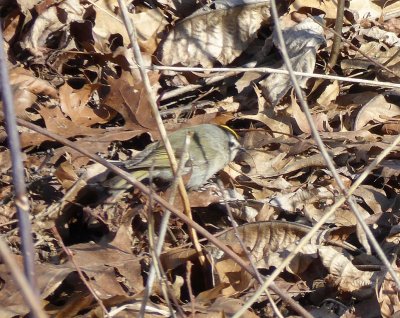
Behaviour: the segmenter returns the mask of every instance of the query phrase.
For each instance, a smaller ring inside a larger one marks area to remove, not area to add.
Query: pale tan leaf
[[[365,36],[369,38],[371,38],[384,43],[391,47],[395,45],[398,46],[399,41],[400,41],[398,37],[394,32],[390,32],[383,30],[376,26],[374,27],[365,29],[361,29],[359,32],[360,34]]]
[[[337,97],[339,94],[339,85],[338,81],[333,81],[332,83],[328,85],[320,96],[317,100],[318,104],[321,105],[326,106],[330,104],[330,102],[334,101]]]
[[[34,8],[34,6],[43,1],[40,0],[18,0],[16,1],[20,8],[21,8],[22,12],[26,13],[33,8]]]
[[[380,306],[382,317],[387,318],[394,317],[396,313],[400,313],[400,294],[393,279],[389,273],[387,273],[379,289],[378,297],[378,301]],[[395,262],[391,264],[394,271],[397,272],[397,275],[400,275],[400,271]]]
[[[386,101],[385,97],[383,95],[379,95],[375,97],[365,105],[361,109],[356,118],[354,124],[354,130],[359,130],[366,126],[370,122],[375,122],[383,123],[396,116],[400,116],[400,107],[395,104],[390,103]]]
[[[29,30],[21,44],[26,49],[30,50],[33,55],[38,56],[42,56],[42,48],[45,47],[46,42],[51,33],[62,30],[68,30],[70,22],[83,20],[84,8],[80,5],[79,0],[67,0],[50,7],[39,15],[36,19],[33,26]],[[60,11],[64,14],[61,22],[61,16]],[[65,43],[60,43],[61,48]],[[65,37],[66,40],[69,37]]]
[[[376,19],[380,18],[382,13],[382,8],[377,5],[370,0],[354,0],[350,1],[349,9],[355,16],[355,20],[358,21],[364,18],[373,20]]]
[[[177,24],[175,28],[171,31],[162,45],[161,56],[162,62],[167,65],[181,64],[187,66],[192,66],[201,65],[205,67],[211,67],[217,61],[223,65],[229,64],[245,50],[251,41],[255,38],[256,34],[262,23],[269,19],[269,1],[262,1],[262,3],[239,6],[225,9],[207,10],[200,9],[189,17]]]
[[[307,18],[300,23],[294,26],[283,30],[283,33],[289,57],[294,71],[312,73],[315,67],[316,57],[317,50],[321,44],[325,43],[323,28],[311,18]],[[291,89],[292,85],[291,81],[288,75],[284,74],[272,74],[264,80],[260,82],[264,96],[269,100],[272,106],[276,106],[282,97]],[[305,87],[308,79],[308,77],[304,77],[297,76],[300,86]],[[279,47],[279,42],[275,34],[274,39],[275,45]]]
[[[112,4],[107,0],[96,1],[96,6],[92,6],[96,13],[95,25],[92,31],[95,42],[95,46],[99,51],[104,52],[104,49],[108,50],[107,46],[103,44],[108,44],[110,36],[118,34],[122,36],[124,42],[124,46],[127,47],[130,43],[129,37],[125,27],[118,13],[118,4],[116,1]],[[167,23],[167,22],[161,10],[157,9],[147,9],[139,13],[129,13],[130,18],[134,21],[138,36],[139,43],[145,52],[152,54],[156,49],[158,42],[157,36],[162,32]]]
[[[55,175],[60,183],[63,185],[64,189],[69,189],[79,178],[77,174],[72,165],[67,161],[64,162],[60,164],[60,165],[55,172]]]
[[[352,264],[351,260],[346,257],[343,253],[337,251],[332,247],[325,246],[321,246],[319,249],[319,255],[321,259],[323,264],[327,269],[336,279],[336,283],[342,291],[347,292],[353,292],[358,291],[362,289],[370,290],[372,285],[372,278],[375,272],[364,271],[360,271]]]

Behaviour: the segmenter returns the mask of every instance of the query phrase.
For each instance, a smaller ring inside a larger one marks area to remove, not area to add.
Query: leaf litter
[[[220,189],[213,180],[202,189],[188,194],[197,222],[220,239],[248,263],[252,263],[264,275],[270,274],[340,197],[337,185],[316,146],[302,110],[293,92],[287,75],[251,72],[226,76],[222,81],[214,73],[204,74],[189,69],[185,72],[148,71],[153,92],[157,97],[166,127],[171,131],[187,126],[208,122],[228,125],[237,131],[246,150],[218,175],[226,189]],[[11,84],[17,116],[67,138],[92,153],[117,162],[131,157],[159,136],[130,47],[129,38],[120,17],[117,3],[66,1],[59,2],[8,0],[3,4],[4,30]],[[34,231],[36,271],[43,307],[51,317],[103,317],[104,313],[77,273],[77,265],[110,313],[117,317],[138,315],[150,265],[148,225],[153,222],[157,231],[164,211],[134,188],[115,204],[104,201],[100,181],[104,176],[104,169],[79,153],[38,133],[19,126]],[[268,1],[219,1],[188,6],[185,2],[154,1],[152,6],[138,0],[129,12],[136,25],[143,57],[147,64],[214,67],[262,66],[284,68],[270,15]],[[343,204],[332,216],[311,242],[304,246],[274,283],[313,315],[329,315],[337,317],[390,317],[399,313],[399,295],[394,282],[368,242],[348,204]],[[294,70],[319,73],[331,72],[339,75],[399,83],[399,9],[395,2],[350,1],[341,34],[358,49],[342,41],[339,59],[331,71],[326,68],[334,35],[321,25],[333,28],[337,13],[334,1],[282,1],[279,5],[281,21]],[[399,130],[399,90],[341,81],[300,77],[300,81],[316,126],[343,182],[349,188],[371,162],[392,143]],[[191,248],[187,229],[179,219],[172,217],[160,262],[166,274],[166,285],[175,301],[173,310],[188,315],[221,317],[233,316],[260,284],[211,243],[204,243],[204,249],[212,260],[206,273],[200,266],[196,254]],[[399,149],[398,145],[368,176],[354,193],[356,204],[393,267],[398,273]],[[1,117],[0,175],[0,230],[15,255],[16,262],[21,266],[20,246],[12,190],[11,161]],[[29,312],[6,266],[0,264],[1,317],[25,316]],[[263,295],[244,316],[253,317],[272,317],[277,307],[283,317],[295,316],[294,310],[277,294],[268,296]],[[169,316],[168,304],[158,280],[148,303],[146,316]],[[76,262],[67,257],[52,231],[57,229]],[[227,216],[224,196],[232,210],[234,219]],[[181,87],[197,84],[194,90],[179,93]],[[237,229],[242,245],[231,227],[239,224]],[[324,14],[314,20],[306,15]],[[175,96],[167,99],[162,96],[171,92]],[[161,195],[168,199],[168,190]]]

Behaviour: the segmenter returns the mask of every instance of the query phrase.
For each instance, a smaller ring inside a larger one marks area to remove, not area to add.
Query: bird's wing
[[[148,169],[152,167],[157,168],[169,168],[170,164],[166,150],[164,146],[156,147],[146,154],[140,154],[136,157],[130,160],[125,163],[125,168],[129,170],[146,169]],[[175,149],[175,155],[178,162],[181,158],[182,149],[181,149]],[[184,159],[186,161],[190,158],[187,154]]]

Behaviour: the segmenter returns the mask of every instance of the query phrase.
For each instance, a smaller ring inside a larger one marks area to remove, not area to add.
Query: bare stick
[[[334,67],[337,61],[339,54],[340,50],[341,38],[342,29],[344,14],[344,10],[345,0],[338,0],[337,3],[337,13],[336,17],[335,26],[334,28],[336,33],[335,32],[334,37],[330,58],[328,64],[330,68]]]
[[[148,205],[148,230],[149,252],[151,256],[152,260],[151,266],[143,296],[139,313],[139,317],[144,317],[146,312],[147,307],[147,303],[154,283],[155,277],[157,276],[163,295],[164,299],[169,309],[170,314],[172,318],[176,318],[169,296],[168,289],[167,285],[165,283],[167,279],[163,270],[159,255],[156,250],[156,235],[153,212],[152,211],[152,197],[150,195]]]
[[[230,68],[226,67],[214,68],[190,67],[164,66],[158,66],[154,65],[148,68],[155,70],[181,71],[200,72],[228,72],[233,74],[228,74],[231,76],[237,75],[243,72],[248,72],[250,71],[255,72],[277,74],[289,74],[288,70],[270,68],[266,67],[242,67]],[[330,75],[313,73],[307,73],[303,72],[293,71],[294,76],[295,75],[313,78],[317,78],[335,80],[346,82],[356,83],[379,87],[384,88],[400,88],[400,84],[396,83],[385,82],[373,80],[369,80],[347,77]],[[373,63],[377,63],[375,60]],[[182,90],[179,87],[178,90]]]
[[[12,161],[12,173],[15,197],[15,203],[17,211],[21,239],[23,260],[24,264],[24,272],[32,290],[39,298],[39,292],[36,285],[34,266],[34,249],[31,225],[29,218],[30,210],[29,202],[26,193],[25,177],[20,148],[20,143],[15,114],[12,94],[11,91],[6,58],[4,50],[4,42],[1,27],[0,29],[0,83],[2,94],[1,92],[4,105],[4,115],[6,124],[6,128]]]
[[[151,250],[151,254],[153,261],[149,273],[145,289],[139,314],[139,317],[143,317],[145,313],[146,306],[148,299],[150,296],[155,277],[155,273],[161,276],[161,264],[158,260],[162,250],[162,248],[167,230],[171,213],[169,210],[166,210],[164,214],[161,222],[159,234],[159,238],[157,244],[153,244],[154,238],[152,235],[153,232],[155,236],[153,222],[149,221],[149,241]],[[178,178],[180,177],[184,167],[185,163],[184,159],[187,154],[190,142],[190,135],[188,134],[185,139],[184,145],[176,176],[171,187],[171,194],[168,202],[172,205],[174,204],[175,196],[178,185]],[[152,216],[149,216],[151,221],[153,220]]]
[[[0,253],[2,262],[6,265],[15,281],[24,299],[31,311],[35,318],[46,318],[48,317],[43,310],[39,299],[36,294],[36,291],[34,291],[24,275],[19,269],[19,266],[13,258],[12,254],[7,245],[0,237]]]

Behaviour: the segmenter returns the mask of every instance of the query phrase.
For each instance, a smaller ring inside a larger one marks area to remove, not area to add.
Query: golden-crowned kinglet
[[[180,129],[168,135],[169,139],[178,161],[181,160],[182,153],[187,133],[191,134],[190,142],[187,153],[184,156],[185,163],[182,175],[191,175],[186,185],[187,189],[195,189],[203,185],[210,177],[223,168],[234,159],[241,146],[234,131],[225,126],[219,126],[211,124],[202,124],[196,126]],[[123,166],[127,171],[131,171],[133,176],[140,181],[149,177],[150,173],[152,178],[159,178],[166,181],[173,181],[173,175],[165,148],[160,140],[149,145],[142,151],[132,159],[123,162]],[[115,195],[124,191],[131,187],[125,180],[117,176],[107,181],[104,185],[108,188],[110,193]]]

